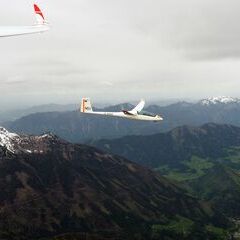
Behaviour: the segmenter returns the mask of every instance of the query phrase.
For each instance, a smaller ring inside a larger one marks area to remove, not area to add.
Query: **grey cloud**
[[[21,104],[38,104],[50,102],[76,102],[82,96],[94,97],[98,101],[134,100],[142,97],[151,98],[180,98],[203,97],[207,95],[230,95],[237,96],[237,86],[240,75],[238,63],[240,54],[239,42],[240,38],[239,19],[239,12],[240,2],[236,0],[181,0],[170,0],[166,1],[152,0],[124,0],[120,1],[104,0],[84,0],[54,1],[38,0],[37,2],[43,10],[52,27],[48,33],[18,38],[1,39],[0,80],[1,95],[0,100],[0,108],[7,107],[7,103],[18,104],[21,97]],[[2,0],[0,4],[0,17],[1,25],[14,24],[27,24],[34,21],[31,4],[27,2]]]

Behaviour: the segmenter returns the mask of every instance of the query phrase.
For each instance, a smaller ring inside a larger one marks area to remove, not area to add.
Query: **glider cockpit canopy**
[[[138,111],[138,115],[142,115],[147,116],[154,117],[157,115],[143,110],[139,112]]]

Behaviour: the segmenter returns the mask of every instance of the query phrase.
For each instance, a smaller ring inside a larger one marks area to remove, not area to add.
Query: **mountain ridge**
[[[213,123],[209,123],[201,126],[202,127],[186,126],[178,127],[166,133],[160,133],[148,136],[126,136],[121,138],[110,140],[105,139],[97,141],[90,142],[93,146],[112,153],[126,157],[126,158],[151,168],[157,168],[161,164],[169,164],[181,166],[183,160],[190,160],[189,150],[191,150],[191,154],[204,158],[205,156],[216,158],[224,155],[224,147],[228,147],[240,144],[240,128],[230,125],[221,125]],[[224,138],[220,137],[224,135]]]
[[[80,233],[97,234],[97,239],[103,239],[111,233],[111,239],[139,239],[139,235],[144,239],[151,239],[152,229],[159,229],[153,234],[170,239],[182,238],[183,233],[176,230],[167,230],[168,225],[173,222],[179,224],[184,220],[190,230],[185,239],[198,239],[197,236],[211,236],[207,227],[208,224],[227,229],[230,225],[229,221],[208,204],[188,195],[184,190],[169,180],[150,170],[135,164],[123,158],[108,154],[89,146],[69,143],[55,136],[48,135],[44,136],[19,136],[17,151],[12,152],[7,150],[0,158],[0,185],[1,189],[0,198],[0,238],[5,240],[26,239],[51,238],[58,235]],[[21,148],[31,150],[31,152],[22,151]],[[5,150],[0,145],[0,153]],[[34,151],[37,145],[38,151]]]

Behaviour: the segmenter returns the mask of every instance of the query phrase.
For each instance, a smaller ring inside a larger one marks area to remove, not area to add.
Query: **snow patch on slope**
[[[240,103],[240,99],[236,98],[229,97],[225,96],[221,96],[217,97],[212,97],[205,99],[201,100],[200,103],[202,105],[208,105],[206,106],[210,105],[223,104],[236,103]]]
[[[45,149],[45,151],[46,151],[49,141],[54,141],[54,139],[58,137],[52,134],[45,134],[38,136],[19,135],[15,133],[8,132],[5,128],[1,127],[0,128],[0,147],[4,147],[9,151],[16,154],[17,153],[29,153],[27,154],[36,153],[43,153]]]
[[[16,145],[14,144],[20,141],[20,136],[14,133],[12,133],[8,132],[5,128],[1,127],[0,128],[0,146],[6,147],[10,152],[14,153],[15,149],[14,145]]]

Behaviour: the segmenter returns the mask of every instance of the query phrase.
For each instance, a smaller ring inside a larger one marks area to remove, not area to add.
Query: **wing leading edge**
[[[137,114],[138,112],[142,111],[145,105],[145,101],[142,99],[134,109],[130,111]]]
[[[42,12],[39,7],[35,4],[33,5],[37,22],[37,24],[30,26],[15,26],[17,27],[12,26],[8,26],[0,27],[0,37],[7,37],[14,36],[31,34],[44,32],[49,30],[49,26],[45,19],[45,18]]]
[[[135,116],[138,115],[139,112],[141,112],[145,105],[145,101],[142,99],[138,104],[136,107],[129,111],[123,110],[122,112],[127,115],[131,115]]]

